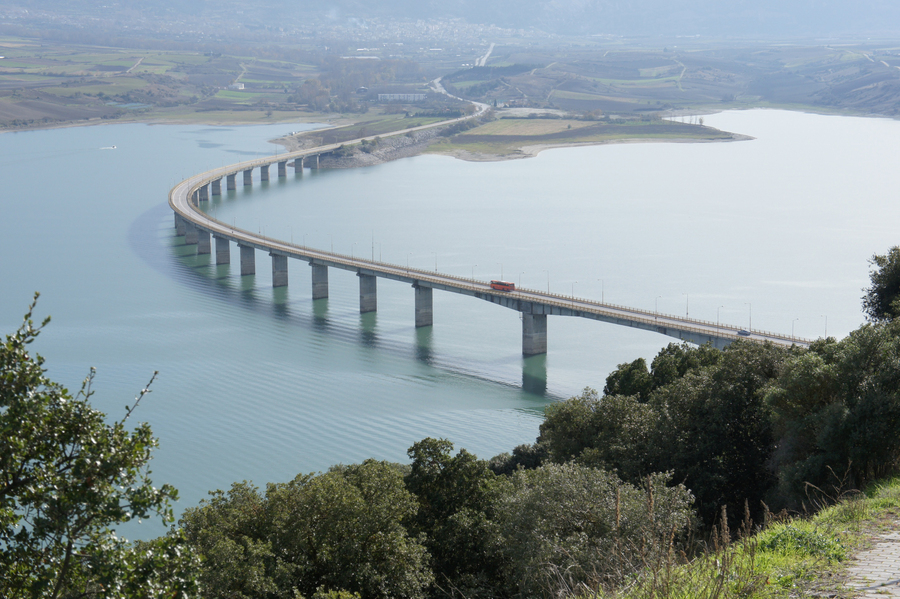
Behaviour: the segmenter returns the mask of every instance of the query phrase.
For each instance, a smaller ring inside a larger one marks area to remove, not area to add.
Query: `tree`
[[[35,327],[32,319],[33,301],[21,327],[0,345],[0,596],[11,599],[21,597],[182,597],[193,591],[191,554],[181,551],[180,538],[174,534],[149,543],[130,545],[115,535],[112,527],[133,519],[158,515],[165,521],[172,521],[170,501],[177,498],[177,491],[167,484],[158,489],[152,486],[147,465],[156,442],[147,423],[128,433],[124,425],[149,388],[142,390],[121,420],[107,425],[104,414],[90,407],[94,369],[74,397],[62,386],[46,378],[43,358],[29,354],[27,349],[50,319]]]
[[[670,542],[687,532],[691,523],[691,494],[683,485],[671,485],[670,474],[656,474],[646,477],[638,487],[624,483],[613,473],[573,463],[543,465],[537,469],[516,471],[497,506],[498,516],[509,566],[505,588],[507,594],[527,598],[572,596],[575,589],[589,588],[591,597],[599,585],[619,582],[665,554],[671,547]]]
[[[409,519],[410,530],[424,536],[426,545],[432,557],[436,585],[456,596],[456,592],[465,597],[496,596],[503,591],[498,586],[501,569],[500,542],[496,523],[493,517],[493,506],[502,485],[485,461],[462,449],[453,457],[453,444],[445,439],[426,438],[414,444],[407,452],[413,463],[405,479],[406,486],[418,500],[419,508],[415,516]]]
[[[402,475],[397,465],[367,459],[363,464],[333,467],[328,473],[300,475],[287,483],[267,485],[265,496],[247,482],[234,484],[227,494],[221,491],[211,492],[213,498],[185,511],[180,522],[189,541],[204,558],[200,574],[205,599],[225,598],[295,599],[299,595],[307,597],[339,597],[354,593],[369,598],[421,598],[432,579],[427,563],[427,553],[420,540],[409,535],[401,522],[416,513],[416,499],[405,489]]]
[[[862,298],[864,312],[872,322],[883,322],[891,320],[900,315],[900,247],[894,246],[884,255],[875,254],[868,263],[876,268],[870,272],[871,287],[864,289],[865,294]]]

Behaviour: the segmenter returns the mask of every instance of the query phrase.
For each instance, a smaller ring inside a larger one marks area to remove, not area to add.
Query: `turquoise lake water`
[[[249,127],[116,125],[0,134],[0,159],[5,185],[0,206],[0,324],[6,333],[16,328],[34,290],[42,293],[37,313],[54,319],[34,347],[47,358],[51,377],[76,390],[91,365],[98,368],[94,405],[116,418],[157,369],[160,376],[135,417],[150,422],[161,444],[153,459],[153,480],[175,484],[182,496],[176,511],[197,503],[209,491],[246,478],[260,485],[368,457],[402,461],[410,444],[426,436],[443,436],[485,458],[536,438],[543,406],[591,387],[602,388],[606,375],[621,362],[653,357],[671,338],[582,319],[550,318],[548,356],[522,359],[519,313],[471,298],[435,292],[435,327],[415,330],[411,287],[379,279],[378,313],[359,315],[356,276],[331,269],[329,299],[311,302],[309,266],[291,261],[289,287],[272,290],[268,255],[257,253],[257,276],[241,278],[235,247],[231,265],[217,267],[176,236],[166,198],[171,185],[196,171],[278,151],[267,140],[305,126],[294,124]],[[749,326],[812,338],[845,335],[863,321],[859,299],[868,281],[867,257],[897,244],[900,123],[892,120],[823,116],[777,111],[745,111],[707,116],[706,124],[755,137],[751,142],[691,144],[629,144],[550,150],[533,159],[472,164],[445,157],[421,156],[367,168],[310,172],[238,190],[210,203],[210,213],[244,228],[326,249],[484,279],[502,278],[534,287],[648,309]],[[128,528],[127,536],[147,538],[163,531],[156,522]]]

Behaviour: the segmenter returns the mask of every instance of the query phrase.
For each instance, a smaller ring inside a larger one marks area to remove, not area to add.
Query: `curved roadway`
[[[699,344],[710,342],[717,347],[723,347],[737,338],[788,346],[792,345],[809,346],[810,340],[758,330],[749,331],[730,325],[664,314],[530,289],[520,289],[510,292],[492,290],[489,282],[431,271],[417,269],[330,252],[291,243],[237,228],[211,217],[200,210],[193,199],[199,189],[213,181],[254,168],[329,153],[342,145],[359,143],[363,140],[373,140],[375,135],[338,144],[334,144],[243,162],[197,174],[177,184],[169,193],[169,203],[176,214],[201,230],[245,246],[319,265],[329,266],[375,276],[472,296],[527,313],[583,317],[651,331]],[[472,116],[396,131],[393,136],[449,124]],[[475,117],[489,108],[485,105],[479,105]]]

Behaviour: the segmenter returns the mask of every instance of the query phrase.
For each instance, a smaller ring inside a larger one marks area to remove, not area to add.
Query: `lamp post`
[[[825,333],[824,338],[827,339],[827,315],[821,315],[825,320]]]
[[[689,316],[689,295],[688,293],[684,293],[682,294],[686,296],[686,312],[685,314],[687,319]]]
[[[471,277],[473,280],[474,282],[474,268],[478,266],[479,265],[475,264],[472,267],[472,273],[471,271],[472,276]]]
[[[602,279],[598,279],[601,283],[601,303],[605,303],[604,296],[604,280]]]
[[[748,318],[749,316],[748,325],[748,331],[752,331],[752,303],[748,302],[744,304],[749,306],[748,307]]]
[[[521,287],[521,277],[523,273],[524,275],[524,271],[523,271],[519,273],[518,282],[518,286]]]
[[[720,316],[719,318],[720,313],[720,309],[725,306],[719,306],[717,309],[717,315],[716,334],[718,338],[720,325],[719,326],[720,320]]]
[[[547,292],[549,295],[550,291],[550,283],[549,270],[543,270],[547,275]]]
[[[658,299],[659,299],[663,296],[657,296],[655,299],[655,319],[659,320],[658,319]]]
[[[357,242],[353,242],[351,246],[351,260],[353,260],[355,259],[354,255],[354,251],[356,243]]]
[[[572,294],[571,292],[572,298],[572,302],[574,308],[575,303],[574,286],[577,282],[578,281],[574,281],[572,284]]]
[[[498,264],[500,267],[500,280],[503,280],[503,267],[502,263],[498,263]]]
[[[799,317],[792,320],[792,327],[791,340],[793,341],[795,337],[794,334],[794,326],[797,320],[798,322],[799,318]]]

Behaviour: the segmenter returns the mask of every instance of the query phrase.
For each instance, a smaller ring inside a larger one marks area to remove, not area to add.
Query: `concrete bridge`
[[[547,353],[547,316],[568,316],[586,318],[651,331],[696,344],[710,344],[720,349],[738,339],[778,344],[808,346],[810,342],[796,337],[755,330],[746,331],[736,326],[664,314],[531,289],[519,289],[507,292],[492,289],[489,282],[418,269],[320,250],[275,239],[240,229],[211,217],[200,210],[202,203],[221,193],[223,179],[229,190],[236,189],[239,174],[243,186],[253,185],[253,172],[258,172],[261,181],[269,181],[271,165],[277,165],[277,177],[287,177],[287,169],[318,168],[319,157],[338,149],[338,143],[217,168],[191,177],[176,185],[169,193],[169,203],[174,211],[177,233],[184,236],[186,244],[196,244],[198,254],[215,254],[216,264],[230,264],[231,243],[239,248],[241,276],[256,273],[256,250],[267,252],[271,258],[272,280],[275,287],[288,285],[288,258],[306,261],[311,268],[312,299],[327,298],[329,290],[328,275],[329,267],[355,272],[359,279],[360,313],[377,311],[377,278],[389,279],[410,284],[415,292],[415,327],[432,326],[434,319],[433,290],[463,294],[519,311],[522,315],[522,353],[527,356]],[[398,134],[451,123],[451,121],[399,131]],[[356,143],[373,136],[345,143]]]

